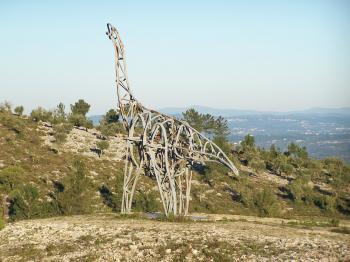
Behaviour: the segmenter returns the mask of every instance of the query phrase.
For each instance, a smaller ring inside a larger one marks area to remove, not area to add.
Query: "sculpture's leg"
[[[192,175],[192,170],[189,170],[189,168],[186,168],[185,177],[186,186],[186,190],[185,201],[186,199],[184,214],[185,216],[188,215],[189,206],[190,198],[191,185]]]
[[[170,216],[168,215],[172,214],[176,215],[176,207],[174,211],[174,199],[173,192],[171,184],[171,180],[169,178],[167,174],[163,174],[157,170],[156,169],[155,174],[160,194],[161,199],[163,204],[164,211],[166,216]]]
[[[129,161],[129,156],[126,156],[125,164],[124,169],[124,173],[123,192],[122,200],[121,213],[124,214],[131,212],[128,210],[129,194],[127,184],[128,179],[129,181],[130,174],[132,171],[132,164],[130,160]]]
[[[181,175],[177,177],[177,183],[179,194],[179,214],[182,215],[184,211],[184,206],[185,200],[184,202],[183,187],[184,186],[183,183],[182,179],[183,181],[182,175]]]
[[[135,191],[136,185],[140,175],[143,163],[142,161],[136,169],[134,172],[135,167],[134,164],[131,159],[127,154],[127,157],[125,163],[124,176],[123,193],[122,202],[121,213],[123,214],[127,214],[131,212],[131,209],[133,197]]]
[[[188,215],[189,204],[190,200],[191,183],[192,175],[192,171],[190,171],[188,167],[186,167],[181,174],[181,175],[177,176],[176,182],[177,180],[176,188],[179,207],[178,205],[178,214],[182,216],[184,216]]]

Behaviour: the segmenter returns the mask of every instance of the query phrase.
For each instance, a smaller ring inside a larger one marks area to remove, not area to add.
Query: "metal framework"
[[[165,215],[187,215],[189,207],[192,173],[191,167],[195,164],[204,164],[207,160],[221,163],[228,167],[234,174],[238,175],[238,170],[218,146],[192,127],[186,122],[147,108],[138,102],[131,91],[127,73],[125,50],[118,31],[113,25],[107,24],[107,35],[113,44],[115,55],[115,69],[119,111],[127,133],[126,144],[126,153],[122,202],[121,213],[130,213],[131,211],[133,197],[138,180],[142,173],[156,179],[164,209]]]

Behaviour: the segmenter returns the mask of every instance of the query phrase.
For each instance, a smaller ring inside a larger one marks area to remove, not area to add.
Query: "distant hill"
[[[234,116],[257,115],[279,115],[300,114],[333,114],[350,115],[350,107],[338,108],[312,108],[304,110],[292,111],[283,112],[279,111],[263,111],[251,110],[229,109],[221,109],[203,106],[197,105],[186,107],[169,107],[158,109],[164,113],[174,115],[179,115],[188,109],[193,108],[201,113],[207,113],[216,116],[230,117]]]
[[[183,112],[191,108],[193,108],[199,112],[202,113],[207,113],[216,116],[221,116],[225,117],[241,115],[252,115],[268,113],[273,113],[271,112],[266,112],[251,110],[228,109],[221,109],[203,106],[197,105],[193,105],[195,106],[183,107],[168,107],[159,109],[159,111],[164,113],[166,114],[175,115],[179,115]]]
[[[183,107],[170,107],[160,108],[159,111],[165,114],[171,115],[175,115],[179,116],[188,109],[193,108],[201,113],[207,113],[216,116],[231,117],[236,116],[259,115],[289,115],[293,114],[318,115],[350,115],[350,107],[336,108],[327,108],[317,107],[304,110],[288,111],[284,112],[278,111],[264,111],[252,110],[230,109],[222,109],[204,106],[198,105]],[[88,117],[91,119],[95,125],[98,124],[102,117],[102,115],[93,115]]]
[[[329,115],[349,115],[350,117],[350,107],[336,108],[328,108],[314,107],[316,108],[312,108],[305,110],[292,112],[292,113],[309,114],[318,114]]]
[[[190,108],[194,108],[201,113],[207,113],[216,116],[223,116],[228,120],[231,131],[230,141],[237,142],[243,139],[245,135],[250,134],[255,136],[257,144],[262,147],[267,148],[274,144],[284,151],[290,142],[296,142],[308,148],[310,155],[316,158],[322,158],[332,156],[340,157],[348,163],[350,163],[350,107],[338,108],[312,108],[305,110],[282,112],[229,109],[220,109],[196,105],[189,107],[169,107],[158,110],[166,114],[181,117],[182,112]],[[97,125],[102,117],[102,115],[96,115],[89,118]]]

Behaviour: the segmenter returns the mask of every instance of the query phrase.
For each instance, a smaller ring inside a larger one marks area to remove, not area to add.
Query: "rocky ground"
[[[38,128],[39,131],[43,131],[45,135],[41,137],[43,140],[45,145],[55,149],[59,152],[63,151],[78,154],[96,159],[103,160],[107,160],[118,161],[122,160],[125,154],[125,143],[124,136],[120,134],[116,134],[115,136],[104,137],[100,132],[95,129],[89,129],[74,127],[67,136],[66,141],[62,145],[58,145],[55,143],[55,139],[52,134],[54,133],[52,126],[48,123],[43,122]],[[94,151],[97,147],[97,143],[103,139],[107,139],[109,146],[104,152],[101,156]]]
[[[122,218],[114,214],[106,215],[76,216],[22,221],[10,224],[0,231],[0,261],[287,261],[297,260],[318,261],[350,261],[350,234],[331,232],[335,228],[325,227],[303,227],[278,219],[261,219],[251,217],[247,219],[235,216],[228,217],[221,221],[201,222],[168,222],[145,219]]]

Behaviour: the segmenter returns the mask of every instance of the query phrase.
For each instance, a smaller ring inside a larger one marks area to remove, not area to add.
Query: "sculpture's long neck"
[[[119,33],[116,28],[109,24],[107,24],[108,31],[106,33],[111,40],[113,44],[115,52],[115,61],[116,83],[118,99],[118,103],[120,114],[127,129],[130,126],[129,121],[131,116],[134,112],[134,104],[138,104],[132,93],[130,89],[127,72],[127,67],[126,63],[124,46],[121,40]]]

